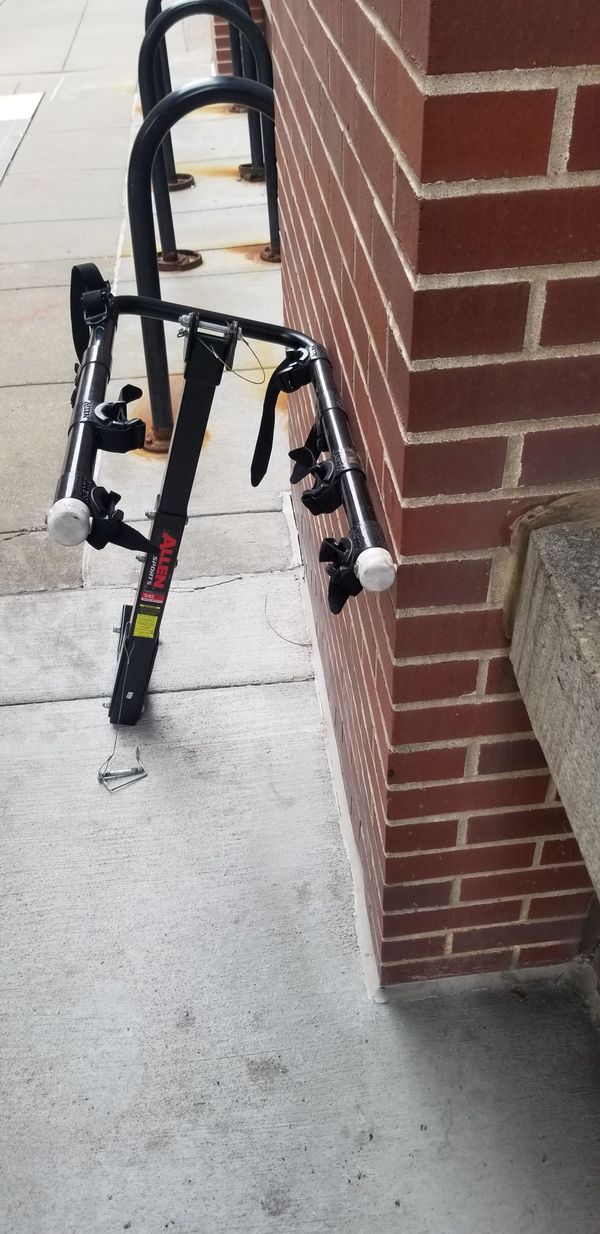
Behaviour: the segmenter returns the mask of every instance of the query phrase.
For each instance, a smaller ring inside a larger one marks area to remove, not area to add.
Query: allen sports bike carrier
[[[329,576],[329,607],[338,614],[348,598],[363,590],[384,591],[394,583],[395,567],[369,499],[363,467],[356,452],[325,348],[308,337],[291,329],[143,297],[112,295],[111,288],[93,264],[73,268],[71,287],[71,317],[77,364],[67,448],[53,504],[47,519],[49,535],[60,544],[75,545],[87,540],[97,550],[111,543],[144,555],[136,599],[122,608],[117,673],[109,708],[111,723],[134,725],[141,716],[158,647],[160,630],[187,517],[187,509],[215,393],[224,372],[233,369],[236,346],[242,337],[281,345],[286,355],[269,379],[251,470],[251,483],[256,487],[265,475],[271,454],[278,394],[312,383],[316,397],[316,418],[305,446],[292,451],[292,484],[311,476],[313,484],[302,493],[302,501],[314,516],[344,507],[348,522],[348,534],[340,540],[324,539],[320,555]],[[145,426],[141,419],[128,419],[128,404],[141,396],[140,389],[126,384],[115,402],[104,401],[111,372],[112,347],[119,317],[124,314],[177,323],[185,340],[184,383],[163,481],[148,538],[126,524],[118,504],[121,496],[96,484],[94,474],[98,450],[122,453],[144,446]]]

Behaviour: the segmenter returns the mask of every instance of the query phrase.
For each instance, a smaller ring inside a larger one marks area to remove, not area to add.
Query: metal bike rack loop
[[[264,86],[272,87],[272,64],[270,54],[264,37],[252,19],[232,0],[185,0],[159,15],[146,33],[140,49],[138,67],[139,86],[143,112],[146,117],[158,101],[156,81],[160,64],[156,62],[160,48],[165,46],[165,35],[172,26],[187,17],[202,14],[222,16],[240,30],[250,50],[255,65],[254,74]],[[200,253],[188,250],[178,250],[176,240],[164,160],[161,155],[156,160],[153,171],[153,186],[161,245],[159,268],[164,271],[177,271],[197,267],[202,261]],[[261,155],[264,148],[264,159],[270,234],[270,243],[261,255],[265,261],[278,261],[280,256],[278,212],[276,189],[276,158],[274,136],[271,128],[270,136],[261,138]],[[253,115],[261,131],[260,117],[254,112],[248,112]]]
[[[242,179],[252,182],[260,182],[265,180],[264,156],[261,129],[258,116],[253,112],[247,112],[251,161],[247,164],[241,164],[238,169]],[[248,58],[248,48],[246,42],[240,36],[240,32],[237,26],[229,22],[229,40],[233,75],[253,80],[261,80],[260,74],[257,74],[252,63],[252,57]],[[235,5],[253,20],[248,0],[231,0]]]
[[[274,92],[263,84],[230,77],[218,77],[189,85],[173,92],[154,107],[143,123],[133,143],[128,172],[128,206],[136,281],[139,295],[160,299],[161,294],[152,203],[152,169],[162,142],[173,126],[189,112],[220,103],[236,103],[258,111],[262,118],[263,141],[265,150],[274,145]],[[167,354],[163,323],[159,321],[146,319],[141,322],[153,427],[156,439],[166,441],[171,437],[173,422]],[[266,163],[268,189],[271,176],[270,198],[276,205],[277,189],[277,171],[274,159]],[[268,210],[272,244],[279,241],[276,219]]]
[[[265,173],[260,122],[256,113],[248,112],[248,121],[251,163],[240,165],[239,171],[242,178],[252,181],[264,181]],[[248,55],[246,43],[240,40],[239,29],[229,21],[229,35],[234,76],[260,80]],[[192,187],[196,183],[192,174],[176,172],[171,136],[168,135],[163,145],[163,155],[170,192]],[[159,48],[158,61],[155,74],[156,101],[172,92],[172,86],[167,45],[164,41]],[[145,26],[146,32],[161,13],[162,0],[148,0],[145,13]],[[248,0],[231,0],[234,4],[252,20]]]
[[[179,191],[193,187],[196,179],[190,173],[177,173],[171,137],[168,135],[163,145],[162,152],[169,187],[169,191]],[[163,43],[159,50],[159,63],[156,69],[156,84],[159,97],[163,97],[172,91],[167,45]],[[148,0],[146,7],[144,23],[146,32],[161,10],[162,0]]]

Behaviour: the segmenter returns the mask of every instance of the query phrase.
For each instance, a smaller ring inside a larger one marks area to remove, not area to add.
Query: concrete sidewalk
[[[598,1227],[598,1041],[580,1004],[566,988],[535,985],[517,996],[509,987],[382,1005],[368,998],[356,935],[351,877],[332,780],[302,603],[302,577],[289,528],[285,415],[279,416],[272,467],[259,490],[250,487],[249,470],[264,388],[254,384],[275,353],[239,357],[243,380],[230,375],[221,386],[201,464],[147,711],[138,727],[121,735],[118,757],[127,763],[139,741],[149,778],[112,798],[95,780],[113,737],[100,701],[111,688],[116,648],[111,630],[136,576],[136,563],[125,552],[53,549],[42,527],[64,450],[73,359],[68,318],[68,278],[72,260],[95,260],[110,276],[117,262],[121,290],[133,287],[122,203],[144,0],[3,0],[0,4],[0,93],[41,91],[43,98],[0,188],[0,378],[3,669],[0,683],[2,764],[0,1021],[2,1025],[0,1230],[16,1234],[156,1234],[165,1229],[184,1234],[372,1234],[595,1234]],[[257,260],[267,234],[263,188],[238,184],[231,170],[248,155],[245,118],[218,111],[182,123],[174,141],[179,167],[194,166],[198,188],[174,198],[180,243],[201,246],[206,264],[197,274],[163,280],[167,295],[274,320],[281,314],[279,272]],[[142,527],[160,483],[162,460],[141,452],[102,460],[102,480],[122,493],[125,513]],[[211,72],[205,19],[179,27],[170,37],[174,79],[182,81]],[[145,379],[138,326],[127,320],[118,331],[113,383]],[[181,342],[169,338],[174,387],[181,369]]]

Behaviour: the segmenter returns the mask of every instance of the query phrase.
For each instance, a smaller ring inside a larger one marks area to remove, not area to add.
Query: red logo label
[[[169,571],[174,552],[177,542],[168,532],[163,531],[156,570],[152,585],[155,590],[163,590]]]
[[[165,598],[163,594],[157,593],[150,591],[145,591],[141,593],[141,600],[147,602],[163,603]]]

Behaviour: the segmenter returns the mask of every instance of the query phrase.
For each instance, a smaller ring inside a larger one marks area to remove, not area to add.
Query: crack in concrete
[[[202,584],[190,587],[186,587],[180,586],[176,587],[177,592],[189,594],[207,589],[210,589],[228,584],[236,581],[240,581],[244,578],[243,574],[229,578],[222,579],[214,583]]]
[[[167,687],[151,688],[148,693],[149,700],[156,696],[211,692],[223,690],[228,690],[270,687],[301,684],[314,680],[314,671],[304,675],[298,676],[276,677],[272,679],[256,681],[249,680],[243,681],[217,683],[209,685],[202,685],[182,686],[178,688]],[[0,709],[10,709],[18,707],[31,707],[50,706],[69,703],[83,703],[103,700],[109,697],[106,692],[81,696],[69,695],[47,699],[41,699],[19,700],[0,702]]]
[[[45,531],[47,529],[43,526],[38,526],[31,528],[22,528],[14,531],[0,532],[0,537],[2,543],[25,535],[29,535]]]

